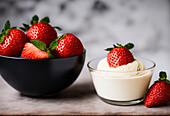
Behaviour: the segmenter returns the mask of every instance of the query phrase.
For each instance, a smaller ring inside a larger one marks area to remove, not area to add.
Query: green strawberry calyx
[[[35,14],[32,18],[31,23],[30,21],[30,25],[28,24],[23,23],[23,27],[20,27],[21,30],[25,32],[33,25],[39,22],[46,23],[48,23],[49,25],[50,21],[49,17],[47,17],[47,16],[43,18],[39,21],[39,17],[36,15]],[[52,28],[58,29],[60,31],[63,29],[59,28],[61,27],[55,26]]]
[[[10,21],[8,19],[5,24],[4,29],[3,29],[1,34],[0,35],[0,43],[2,43],[7,35],[9,34],[9,30],[12,29],[18,28],[16,27],[11,27]]]
[[[162,71],[159,73],[159,78],[160,76],[159,81],[164,81],[169,84],[170,84],[170,82],[167,78],[166,80],[167,77],[166,72]]]
[[[51,53],[49,49],[50,48],[47,48],[46,44],[44,42],[37,40],[31,40],[30,42],[36,47],[42,51],[46,51],[48,53],[49,57],[50,58],[54,58],[54,57]]]
[[[123,47],[129,50],[133,48],[134,46],[134,44],[133,43],[129,43],[125,45],[124,46],[118,43],[117,44],[113,44],[113,47],[105,49],[105,51],[110,51],[114,48]]]
[[[65,35],[69,34],[67,33],[64,34],[60,36],[56,39],[50,44],[49,48],[51,51],[55,49],[57,47],[58,43],[58,41],[63,39]]]

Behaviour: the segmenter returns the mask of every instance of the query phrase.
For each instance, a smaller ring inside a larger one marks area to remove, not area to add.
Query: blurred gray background
[[[58,32],[59,35],[65,32],[71,32],[77,36],[83,43],[87,51],[86,63],[95,57],[100,57],[108,54],[103,50],[106,48],[112,46],[113,43],[119,43],[126,44],[127,42],[131,42],[135,44],[135,47],[132,51],[135,56],[144,57],[155,61],[157,65],[155,71],[152,81],[158,78],[158,72],[161,70],[167,71],[170,80],[170,14],[170,0],[0,0],[0,31],[4,27],[5,21],[10,19],[12,26],[20,26],[24,23],[29,23],[33,15],[37,14],[41,18],[49,16],[51,20],[51,25],[60,26],[63,30],[62,32]],[[85,70],[88,71],[85,63],[85,65]]]

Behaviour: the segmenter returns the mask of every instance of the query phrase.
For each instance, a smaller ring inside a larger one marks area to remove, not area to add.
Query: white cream
[[[135,71],[144,70],[145,68],[141,61],[137,59],[136,59],[131,63],[126,64],[128,65],[123,65],[116,68],[110,67],[107,61],[107,58],[102,59],[98,64],[97,69],[98,70],[113,71],[125,72],[130,71]]]
[[[92,71],[91,73],[94,85],[96,89],[98,95],[103,98],[116,101],[129,101],[138,99],[143,97],[148,87],[152,76],[152,72],[151,70],[144,70],[144,65],[138,60],[136,60],[133,62],[126,65],[121,66],[116,68],[109,67],[106,58],[103,58],[98,64],[97,70]],[[143,70],[145,71],[137,71],[139,70]]]

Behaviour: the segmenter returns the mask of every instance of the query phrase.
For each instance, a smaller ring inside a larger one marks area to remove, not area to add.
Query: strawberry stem
[[[30,25],[28,24],[24,24],[23,22],[23,27],[19,27],[20,29],[21,30],[25,32],[31,27],[29,26],[31,26],[39,22],[46,23],[50,23],[50,20],[48,16],[47,18],[47,16],[42,19],[39,21],[39,17],[36,15],[35,14],[32,18],[31,23],[30,21]],[[60,27],[56,26],[52,28],[57,29],[60,31],[62,30]]]
[[[5,25],[4,30],[6,30],[10,29],[10,23],[8,19]]]
[[[106,49],[104,50],[106,51],[110,51],[114,48],[108,48]]]
[[[166,72],[162,71],[159,73],[159,78],[160,76],[159,81],[164,81],[169,84],[170,84],[170,82],[167,78],[166,80],[167,76]]]
[[[121,47],[125,47],[121,45],[122,44],[117,43],[118,46]]]
[[[53,28],[58,30],[61,31],[63,29],[59,28],[61,27],[55,26]]]
[[[166,72],[162,71],[159,73],[159,78],[160,76],[159,80],[166,80],[167,77]]]
[[[118,43],[114,44],[113,43],[113,47],[105,49],[105,51],[110,51],[114,48],[121,47],[123,47],[129,50],[133,48],[134,46],[134,44],[133,43],[129,43],[124,46]],[[117,44],[117,45],[116,46],[116,44]]]
[[[38,23],[39,19],[40,18],[36,15],[35,14],[32,18],[31,22],[29,23],[32,25],[36,23]]]
[[[24,24],[23,22],[23,26],[24,26],[27,31],[30,27],[28,24]]]
[[[129,43],[124,46],[123,47],[129,50],[133,48],[134,46],[134,44],[133,43]]]
[[[9,34],[9,30],[11,29],[18,28],[16,27],[11,27],[10,22],[8,19],[5,24],[4,29],[3,29],[1,34],[0,35],[0,43],[2,43],[7,35]]]
[[[44,18],[40,20],[40,22],[45,23],[50,23],[50,21],[49,17],[44,17]]]

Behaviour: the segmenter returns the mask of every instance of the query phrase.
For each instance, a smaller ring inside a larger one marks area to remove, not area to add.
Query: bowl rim
[[[35,60],[33,61],[40,60],[55,60],[59,59],[57,60],[62,59],[67,59],[77,57],[81,55],[86,53],[86,49],[85,49],[82,51],[84,52],[78,55],[68,57],[58,58],[54,58],[40,59],[28,59],[19,57],[15,57],[7,56],[0,55],[0,58],[12,59],[17,60]]]
[[[99,70],[95,69],[90,66],[90,63],[96,60],[105,58],[107,56],[103,57],[99,57],[91,60],[87,63],[87,68],[88,66],[89,70],[100,72],[104,72],[108,73],[106,72],[111,73],[124,73],[122,74],[129,73],[136,73],[140,72],[147,71],[154,69],[156,67],[156,63],[153,61],[149,59],[141,57],[135,57],[135,59],[139,59],[137,58],[142,59],[143,59],[148,61],[154,64],[153,65],[153,66],[150,67],[143,70],[137,71],[131,71],[127,72],[119,71],[113,71]]]

